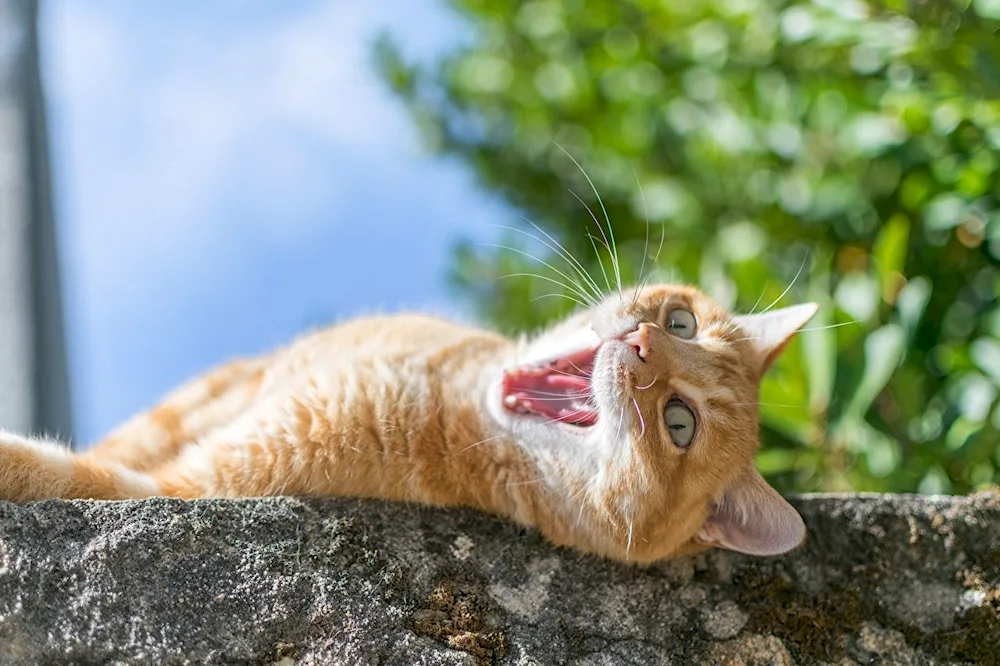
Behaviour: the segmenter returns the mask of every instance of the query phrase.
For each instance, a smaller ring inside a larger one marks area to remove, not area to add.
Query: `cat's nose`
[[[632,346],[641,360],[646,361],[649,357],[651,351],[650,344],[650,326],[646,323],[640,323],[635,330],[625,335],[621,338],[623,342]]]

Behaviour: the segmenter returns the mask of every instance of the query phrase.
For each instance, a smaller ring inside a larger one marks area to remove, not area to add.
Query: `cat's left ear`
[[[814,316],[820,307],[817,303],[807,303],[758,314],[734,316],[734,321],[745,333],[758,355],[761,375],[765,372],[788,344],[792,336]]]
[[[723,548],[753,555],[775,555],[784,553],[798,546],[804,540],[806,529],[801,516],[782,496],[769,485],[752,464],[725,492],[697,533],[696,539],[706,545]]]

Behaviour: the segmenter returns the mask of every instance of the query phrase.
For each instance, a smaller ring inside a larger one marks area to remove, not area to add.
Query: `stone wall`
[[[198,663],[239,664],[617,664],[1000,664],[1000,495],[990,493],[967,498],[896,496],[810,496],[794,500],[810,528],[807,545],[786,557],[760,559],[719,552],[640,569],[548,547],[535,533],[473,511],[448,511],[370,501],[272,499],[233,501],[46,502],[28,506],[0,504],[0,664]]]

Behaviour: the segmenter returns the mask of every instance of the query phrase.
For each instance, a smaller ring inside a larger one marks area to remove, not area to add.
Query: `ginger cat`
[[[616,559],[643,563],[716,546],[759,555],[779,554],[799,545],[806,532],[800,516],[757,472],[752,461],[758,445],[758,394],[761,377],[792,336],[818,309],[811,303],[754,315],[732,316],[694,288],[660,284],[609,297],[529,341],[515,342],[494,333],[423,316],[407,315],[359,319],[316,332],[267,357],[230,363],[175,391],[162,404],[124,424],[96,447],[78,455],[56,444],[0,432],[0,499],[24,502],[47,498],[238,497],[271,495],[358,496],[477,508],[535,527],[553,543]]]

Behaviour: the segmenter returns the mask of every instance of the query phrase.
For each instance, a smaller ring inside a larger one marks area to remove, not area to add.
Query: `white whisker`
[[[573,377],[578,377],[591,378],[593,373],[589,373],[581,369],[577,366],[571,362],[569,363],[580,372],[578,373],[572,373],[565,371],[559,370],[555,368],[547,368],[551,371],[563,375]]]
[[[645,435],[646,425],[640,409],[636,399],[633,396],[632,401],[635,407],[636,412],[641,424],[640,439]]]
[[[564,288],[576,294],[588,302],[596,303],[593,298],[574,283],[573,279],[547,262],[523,250],[500,244],[484,243],[483,245],[511,251],[531,259],[545,266],[567,280],[573,285],[572,287],[552,278],[546,278],[551,282],[558,284]]]
[[[635,390],[646,390],[653,386],[658,380],[660,375],[656,375],[652,381],[648,384],[642,387],[635,386]]]
[[[505,225],[489,225],[495,227],[511,231],[524,235],[541,244],[568,263],[584,281],[586,284],[580,284],[569,276],[563,276],[582,291],[594,296],[593,303],[603,298],[599,287],[593,280],[579,261],[563,246],[554,238],[529,219],[522,216],[522,219],[544,235],[552,244],[525,230]]]
[[[464,452],[470,449],[497,439],[504,437],[513,437],[513,433],[507,432],[482,440],[463,448],[461,452]]]
[[[621,294],[622,286],[619,260],[613,230],[608,213],[598,190],[592,180],[579,162],[562,146],[558,142],[553,141],[557,147],[571,159],[584,176],[592,189],[604,214],[610,236],[610,243],[613,249],[612,254],[612,259],[618,285],[619,294]],[[604,235],[604,230],[598,222],[598,226],[602,231]]]
[[[770,407],[793,408],[801,408],[805,406],[803,405],[783,404],[777,403],[749,402],[743,403],[731,403],[732,406],[766,406]]]
[[[589,231],[586,235],[594,250],[609,292],[613,291],[609,277],[603,262],[601,254],[597,247],[595,240],[597,240]],[[569,193],[577,199],[582,204],[596,224],[600,226],[599,222],[596,216],[587,204],[570,188]]]
[[[665,225],[660,224],[661,236],[659,244],[655,255],[651,263],[649,271],[643,275],[644,270],[640,272],[640,279],[637,284],[633,301],[633,305],[635,304],[641,291],[649,282],[658,263],[659,257],[662,251],[665,240]],[[648,254],[648,248],[649,226],[650,223],[647,204],[643,189],[638,177],[633,167],[643,204],[644,214],[646,225],[646,242],[647,246],[644,250],[643,267]]]
[[[820,327],[805,328],[795,331],[793,335],[806,332],[825,330],[861,323],[858,319],[853,321],[843,322]],[[735,344],[741,342],[753,340],[762,340],[763,338],[759,336],[748,336],[730,341],[730,344]]]
[[[541,401],[545,400],[552,401],[556,401],[562,399],[579,399],[591,397],[592,392],[582,393],[565,393],[536,391],[532,391],[532,396],[525,399],[532,401],[537,400]],[[535,398],[536,394],[538,396],[549,396],[547,397],[543,397]]]
[[[592,376],[592,373],[586,373],[583,369],[579,368],[576,364],[571,361],[569,361],[570,365],[574,368],[579,372],[589,377]]]
[[[794,286],[804,269],[809,257],[808,252],[803,259],[803,261],[792,281],[784,291],[766,308],[760,314],[765,314],[781,301]]]
[[[583,264],[573,256],[571,252],[557,240],[532,221],[522,218],[552,242],[558,249],[549,247],[555,251],[574,267],[579,275],[594,289],[594,295],[600,300],[603,296],[598,284],[590,275]],[[547,245],[544,241],[535,237],[540,242]]]
[[[815,327],[799,329],[796,333],[825,330],[845,326],[857,324],[861,323],[860,320],[853,320],[851,321],[838,323],[820,327]]]
[[[556,293],[546,293],[533,298],[529,300],[533,302],[547,298],[563,298],[571,301],[585,308],[589,307],[589,305],[571,295]]]
[[[634,307],[637,301],[640,289],[640,283],[645,275],[645,265],[648,257],[649,241],[649,223],[648,210],[646,201],[639,177],[634,165],[632,169],[642,199],[645,222],[645,232],[644,247],[641,266],[638,274],[639,276],[633,295],[632,304]]]
[[[764,290],[763,290],[755,303],[748,314],[753,314],[758,306],[759,306],[768,288],[765,286]]]

